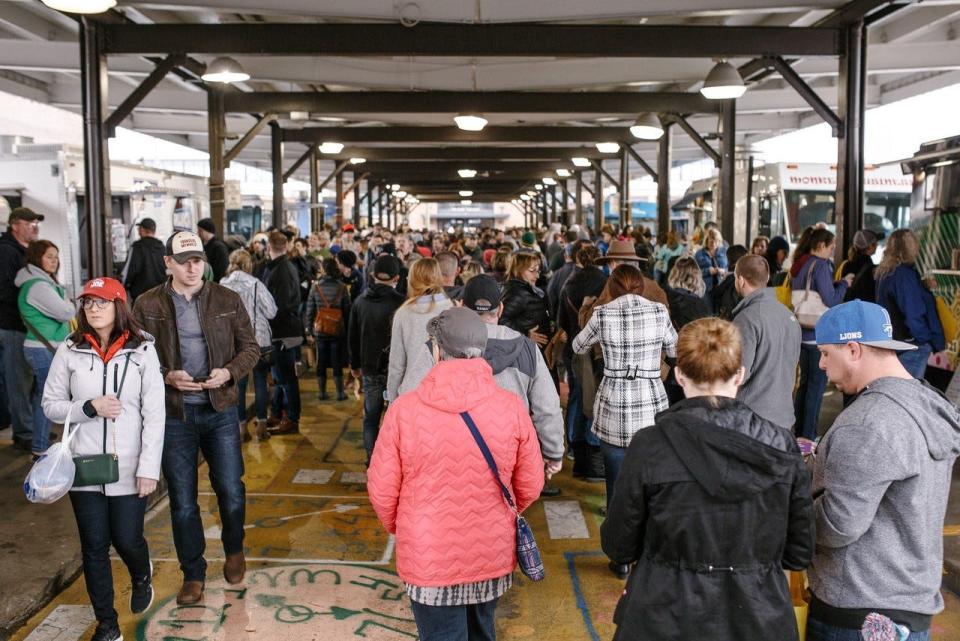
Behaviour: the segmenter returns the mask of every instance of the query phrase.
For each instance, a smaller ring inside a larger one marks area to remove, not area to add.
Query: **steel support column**
[[[583,201],[583,179],[581,171],[576,171],[576,186],[575,209],[575,220],[576,224],[583,226],[584,224],[583,209],[582,205]]]
[[[277,122],[271,122],[271,155],[272,177],[272,188],[273,225],[280,229],[285,224],[284,217],[284,199],[283,186],[284,182],[283,169],[283,148],[282,131]]]
[[[566,178],[562,178],[560,182],[562,186],[562,210],[560,223],[568,229],[570,225],[569,214],[569,197],[568,184],[569,180]]]
[[[554,223],[558,221],[558,203],[556,191],[556,186],[552,185],[548,187],[551,200],[550,215],[550,224]]]
[[[602,166],[602,161],[599,163],[593,162],[595,168],[594,185],[594,217],[593,224],[595,234],[600,235],[600,230],[604,223],[603,210],[604,201],[603,203]]]
[[[632,219],[629,202],[629,157],[624,144],[624,149],[621,150],[620,167],[619,209],[619,214],[621,229],[632,223]]]
[[[343,190],[344,186],[343,181],[343,173],[342,171],[336,174],[335,185],[335,219],[334,226],[336,230],[342,229],[344,223],[343,218],[343,205],[344,197]]]
[[[370,228],[373,226],[373,196],[372,198],[373,185],[369,178],[366,180],[366,190],[367,218],[367,227]]]
[[[727,243],[733,244],[743,241],[735,231],[735,170],[736,126],[736,100],[724,100],[721,121],[721,146],[719,180],[719,201],[718,222],[721,233]]]
[[[360,182],[362,179],[359,172],[355,170],[353,173],[353,213],[352,220],[355,229],[359,229],[361,225],[360,204]]]
[[[838,145],[837,185],[835,211],[836,237],[836,260],[841,260],[852,243],[854,234],[863,226],[864,172],[863,158],[866,63],[866,51],[867,39],[863,22],[858,22],[845,27],[846,53],[840,57],[838,104],[842,123]]]
[[[103,36],[99,22],[83,17],[80,28],[82,101],[83,105],[85,198],[84,219],[81,223],[86,225],[85,238],[87,249],[87,271],[83,278],[112,275],[112,263],[107,235],[107,222],[111,215],[110,175],[109,152],[104,119],[108,105],[107,100],[108,81],[106,56],[103,50]]]
[[[311,192],[310,201],[310,207],[311,231],[318,231],[322,226],[322,204],[321,191],[319,187],[319,157],[318,150],[314,148],[308,160]]]
[[[664,133],[659,142],[657,162],[657,233],[670,231],[671,208],[670,199],[670,178],[672,162],[671,153],[671,142],[672,134],[670,122],[662,122]]]

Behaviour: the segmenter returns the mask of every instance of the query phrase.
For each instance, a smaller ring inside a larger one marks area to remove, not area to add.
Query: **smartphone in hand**
[[[211,376],[208,375],[204,376],[194,377],[193,380],[194,383],[202,383],[207,381],[211,378],[209,377]]]

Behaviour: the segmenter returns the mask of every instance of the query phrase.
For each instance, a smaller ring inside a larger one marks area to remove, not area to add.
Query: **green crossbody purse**
[[[75,469],[74,487],[78,487],[113,484],[119,481],[119,462],[117,454],[117,428],[115,420],[111,420],[113,424],[113,435],[114,453],[106,453],[106,423],[108,419],[104,418],[104,453],[100,454],[79,456],[73,458]],[[118,399],[121,393],[129,365],[130,355],[128,353],[117,395]]]

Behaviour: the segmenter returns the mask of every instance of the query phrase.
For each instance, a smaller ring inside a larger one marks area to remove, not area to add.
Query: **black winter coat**
[[[155,237],[144,237],[134,242],[131,246],[131,251],[127,268],[124,285],[130,294],[131,302],[148,290],[162,284],[166,281],[166,269],[164,261],[165,249],[164,243]]]
[[[25,248],[13,236],[9,230],[0,235],[0,329],[22,332],[26,331],[20,315],[17,301],[20,289],[14,285],[15,278],[18,271],[25,266]]]
[[[678,333],[686,324],[698,319],[712,316],[709,305],[705,299],[687,290],[668,288],[666,292],[669,303],[669,308],[671,320]]]
[[[214,281],[218,283],[225,276],[229,263],[229,255],[230,251],[225,242],[218,237],[214,236],[204,245],[204,252],[210,265],[214,275]]]
[[[531,328],[549,337],[552,333],[548,301],[545,292],[519,279],[512,278],[504,285],[502,300],[504,309],[499,323],[526,335]]]
[[[574,339],[580,331],[579,312],[585,298],[589,296],[599,297],[605,287],[607,276],[598,267],[590,266],[579,270],[571,276],[562,287],[557,307],[557,317],[560,328],[564,330],[567,335],[567,346],[565,350],[568,356],[573,354],[571,347]]]
[[[349,323],[348,338],[351,369],[360,369],[363,375],[387,375],[389,352],[394,312],[404,303],[404,297],[390,286],[374,282],[353,305]]]
[[[871,257],[863,254],[858,253],[852,261],[846,261],[843,265],[841,272],[841,278],[853,273],[855,277],[852,285],[848,288],[844,298],[845,303],[858,299],[868,302],[876,303],[876,282],[874,276],[875,266]]]
[[[277,314],[270,322],[273,340],[288,338],[303,337],[304,333],[300,315],[300,290],[297,270],[285,254],[268,262],[264,267],[261,278],[276,302],[277,308]]]
[[[613,618],[618,627],[615,639],[742,641],[795,641],[799,636],[784,569],[800,570],[808,567],[814,551],[814,522],[809,478],[792,433],[758,416],[737,400],[721,397],[699,397],[686,400],[657,415],[655,426],[637,432],[629,446],[601,532],[602,549],[617,564],[635,563]]]
[[[736,290],[735,283],[735,274],[730,273],[712,290],[711,294],[713,302],[713,308],[719,318],[730,321],[732,317],[732,311],[741,300]]]

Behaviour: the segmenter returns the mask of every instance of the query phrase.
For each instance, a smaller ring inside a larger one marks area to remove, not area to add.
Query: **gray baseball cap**
[[[486,326],[475,311],[461,307],[453,307],[442,312],[427,323],[427,333],[440,347],[444,353],[457,358],[466,358],[467,350],[474,347],[482,352],[485,348],[487,341],[487,331]]]

